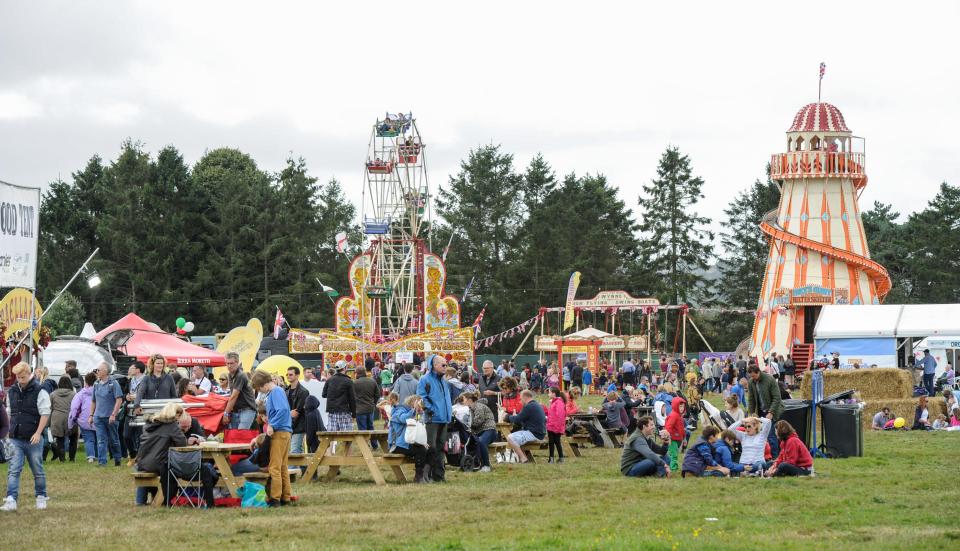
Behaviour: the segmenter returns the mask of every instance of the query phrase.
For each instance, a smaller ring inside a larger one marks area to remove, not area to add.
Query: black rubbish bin
[[[822,403],[819,410],[822,422],[823,432],[823,441],[822,450],[829,458],[863,457],[863,435],[861,421],[861,409],[859,405],[853,404],[832,404]]]
[[[813,446],[811,430],[811,400],[793,399],[783,400],[784,410],[780,419],[789,422],[808,449]]]

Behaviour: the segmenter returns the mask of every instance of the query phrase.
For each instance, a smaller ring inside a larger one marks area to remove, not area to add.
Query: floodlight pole
[[[34,303],[30,304],[31,319],[30,326],[27,332],[24,336],[17,344],[14,350],[18,350],[23,344],[25,340],[29,337],[30,341],[28,348],[27,363],[32,365],[33,345],[33,340],[32,336],[34,329],[34,324],[39,323],[58,301],[70,286],[80,274],[85,271],[89,263],[99,251],[99,247],[97,247],[59,292],[48,306],[43,310],[38,318],[34,319]],[[10,355],[0,363],[0,369],[3,368],[12,356]],[[32,295],[35,296],[35,288]]]

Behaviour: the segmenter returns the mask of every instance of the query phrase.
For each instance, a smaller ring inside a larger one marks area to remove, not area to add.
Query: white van
[[[101,362],[106,362],[110,367],[110,371],[113,372],[115,364],[114,360],[106,349],[98,345],[91,339],[75,336],[60,336],[54,340],[43,350],[41,358],[42,363],[49,371],[49,377],[56,380],[65,373],[65,364],[67,360],[73,360],[77,362],[77,367],[81,376],[96,369]]]

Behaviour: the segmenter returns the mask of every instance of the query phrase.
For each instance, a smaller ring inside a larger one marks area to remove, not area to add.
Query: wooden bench
[[[135,487],[154,488],[157,492],[151,504],[155,506],[160,506],[164,501],[163,487],[160,481],[160,476],[154,473],[134,471],[132,474],[134,479],[134,483]]]
[[[537,463],[532,451],[541,449],[541,445],[545,444],[545,442],[539,441],[533,441],[525,444],[521,446],[521,450],[523,451],[530,463]]]
[[[310,454],[304,453],[290,453],[288,457],[288,465],[292,466],[303,467],[308,466],[310,458]]]
[[[581,457],[582,455],[579,449],[571,444],[571,441],[564,434],[561,438],[561,447],[565,456],[568,457]],[[549,442],[544,442],[540,445],[540,449],[549,449]]]
[[[620,448],[624,445],[620,442],[620,438],[623,434],[621,429],[605,429],[606,434],[612,442],[614,447]]]
[[[390,466],[398,482],[407,482],[407,479],[401,467],[403,465],[411,465],[415,464],[414,458],[405,455],[401,453],[385,453],[381,455],[380,464]]]
[[[591,437],[587,434],[575,434],[569,437],[572,446],[579,451],[580,449],[589,445],[593,445]]]

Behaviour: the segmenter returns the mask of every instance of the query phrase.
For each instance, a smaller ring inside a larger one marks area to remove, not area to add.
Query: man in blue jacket
[[[431,355],[426,359],[427,372],[420,378],[417,389],[417,394],[422,398],[427,436],[428,457],[424,473],[424,478],[439,482],[445,481],[445,463],[443,448],[447,433],[447,425],[451,420],[452,404],[448,386],[443,378],[446,370],[447,361],[440,355]]]

